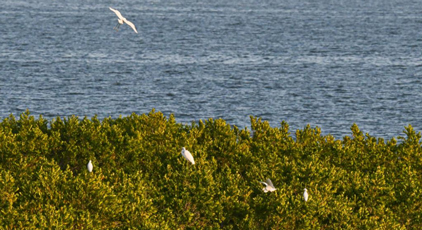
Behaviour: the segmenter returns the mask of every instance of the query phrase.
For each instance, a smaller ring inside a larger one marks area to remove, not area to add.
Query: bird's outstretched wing
[[[119,11],[114,9],[110,7],[108,8],[115,13],[119,18],[120,19],[125,19],[123,17]]]
[[[138,33],[134,24],[131,22],[127,20],[124,20],[124,22],[130,26],[136,33]]]
[[[269,185],[265,182],[261,181],[259,182],[261,183],[267,187]]]
[[[275,187],[270,179],[267,179],[266,181],[268,185],[269,185],[274,188],[275,188]]]

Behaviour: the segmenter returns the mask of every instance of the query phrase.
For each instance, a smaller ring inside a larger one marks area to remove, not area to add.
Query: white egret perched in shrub
[[[184,158],[193,164],[195,164],[194,158],[193,157],[191,153],[183,147],[181,153]]]
[[[114,9],[110,7],[108,8],[115,13],[118,17],[119,18],[118,20],[118,24],[113,28],[117,31],[118,31],[119,27],[125,23],[131,27],[136,33],[138,33],[134,24],[126,19],[126,18],[123,17],[119,11]]]
[[[306,188],[305,187],[303,195],[305,202],[307,202],[308,198],[308,193]]]
[[[270,192],[272,192],[276,190],[276,189],[271,180],[269,179],[267,179],[266,182],[264,182],[260,181],[260,183],[264,184],[266,187],[263,188],[263,190],[265,193]]]
[[[88,165],[87,163],[87,168],[89,172],[92,172],[93,168],[93,166],[91,161],[90,159]]]

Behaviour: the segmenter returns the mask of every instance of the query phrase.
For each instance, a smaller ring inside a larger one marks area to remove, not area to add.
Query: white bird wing
[[[123,21],[130,26],[136,33],[138,33],[134,24],[126,19]]]
[[[92,161],[90,161],[87,166],[88,171],[91,172],[92,172],[93,168],[93,166],[91,162]]]
[[[269,185],[274,188],[275,188],[275,187],[270,179],[267,179],[266,181],[268,185]]]
[[[261,183],[267,187],[269,185],[265,182],[260,181],[260,183]]]
[[[124,19],[124,18],[119,11],[114,9],[110,7],[108,8],[115,13],[119,18],[120,19]]]
[[[194,158],[193,157],[189,151],[188,150],[184,150],[183,154],[182,154],[185,158],[186,159],[192,163],[193,164],[195,164]]]

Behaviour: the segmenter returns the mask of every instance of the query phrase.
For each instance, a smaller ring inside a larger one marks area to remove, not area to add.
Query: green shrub
[[[73,116],[46,121],[41,115],[37,120],[26,111],[16,119],[12,115],[3,119],[0,125],[0,228],[6,229],[221,229],[422,229],[421,195],[422,167],[421,134],[409,126],[405,127],[404,136],[385,141],[362,133],[354,123],[351,128],[351,135],[339,140],[330,135],[322,136],[320,128],[308,126],[291,134],[287,123],[283,121],[279,127],[270,127],[269,123],[251,116],[251,130],[231,126],[221,119],[209,119],[188,125],[177,123],[173,115],[167,118],[161,113],[153,110],[147,114],[99,120],[96,116],[90,119]],[[264,193],[260,182],[270,177],[277,189],[274,193]],[[181,156],[181,147],[185,147],[193,154],[196,164],[192,165]],[[303,190],[306,186],[309,193],[308,203],[303,200]],[[89,160],[93,161],[94,169],[90,174],[86,167]]]

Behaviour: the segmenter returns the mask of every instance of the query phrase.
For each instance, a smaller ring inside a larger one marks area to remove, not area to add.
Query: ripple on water
[[[414,1],[390,1],[379,4],[364,1],[336,2],[329,5],[323,1],[315,2],[291,1],[268,2],[222,1],[201,2],[184,0],[173,3],[154,1],[135,2],[117,1],[127,18],[134,22],[140,32],[136,34],[123,25],[118,33],[113,30],[116,22],[114,15],[98,1],[90,1],[80,5],[77,1],[59,2],[41,2],[4,0],[0,9],[0,21],[8,21],[0,29],[0,114],[3,118],[12,113],[18,115],[28,109],[35,115],[40,114],[47,118],[70,115],[103,117],[147,113],[154,107],[166,115],[174,113],[178,122],[188,123],[211,117],[224,119],[231,124],[241,127],[249,126],[249,115],[259,116],[276,126],[283,120],[287,121],[293,131],[308,124],[321,127],[324,134],[332,134],[338,138],[350,134],[350,127],[354,122],[365,132],[385,138],[401,135],[405,125],[412,124],[417,131],[421,129],[421,87],[420,28],[422,5]]]

